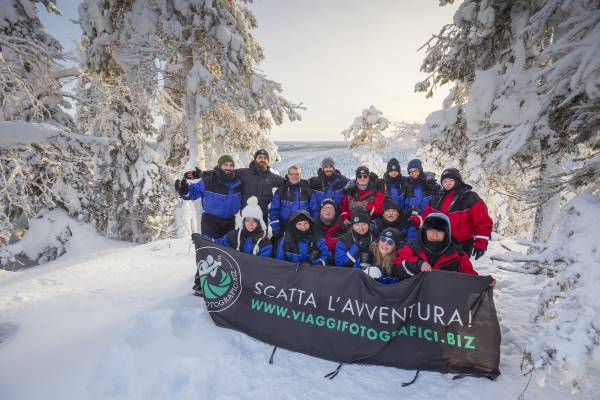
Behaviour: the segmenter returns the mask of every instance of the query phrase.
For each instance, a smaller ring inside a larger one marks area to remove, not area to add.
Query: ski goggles
[[[395,246],[395,241],[392,239],[385,236],[382,236],[379,238],[380,242],[384,242],[390,246]]]

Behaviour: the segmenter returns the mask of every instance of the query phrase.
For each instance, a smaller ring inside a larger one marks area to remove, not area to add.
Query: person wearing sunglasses
[[[375,218],[381,216],[384,198],[384,194],[378,189],[377,176],[371,172],[365,165],[357,168],[355,175],[355,180],[349,183],[346,188],[341,207],[340,218],[346,226],[350,226],[353,213],[353,211],[360,208],[366,210],[367,214],[370,218]]]
[[[389,284],[399,282],[398,278],[392,276],[393,263],[396,255],[396,250],[401,247],[401,234],[396,228],[386,228],[379,234],[379,240],[373,242],[370,247],[370,252],[373,255],[371,265],[364,271],[370,276],[385,284]]]

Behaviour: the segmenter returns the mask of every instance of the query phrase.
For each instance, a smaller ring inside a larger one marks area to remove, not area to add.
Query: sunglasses
[[[369,178],[369,175],[359,175],[358,178],[363,179]]]
[[[381,236],[379,240],[382,242],[384,242],[390,246],[395,246],[395,241],[385,236]]]

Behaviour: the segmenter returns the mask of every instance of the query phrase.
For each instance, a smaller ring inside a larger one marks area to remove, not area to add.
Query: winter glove
[[[193,179],[200,179],[201,177],[202,172],[197,166],[194,171],[186,171],[184,174],[184,178],[192,180]]]
[[[471,256],[475,258],[475,260],[477,260],[482,257],[485,253],[487,249],[487,240],[478,238],[474,240],[473,248],[471,252]]]
[[[382,276],[382,272],[381,271],[378,267],[374,266],[369,266],[364,269],[363,268],[363,272],[372,278],[377,279],[381,277]]]
[[[474,247],[472,250],[471,255],[476,260],[477,260],[482,257],[485,253],[485,250],[478,249]]]
[[[175,189],[179,194],[182,198],[188,195],[189,191],[189,186],[186,180],[186,179],[181,180],[177,179],[175,182]]]

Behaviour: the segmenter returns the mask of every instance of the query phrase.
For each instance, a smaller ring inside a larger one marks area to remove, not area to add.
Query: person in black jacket
[[[283,177],[272,172],[269,166],[269,154],[265,149],[260,149],[255,152],[253,160],[248,168],[237,169],[236,174],[242,184],[242,204],[246,204],[248,198],[252,196],[256,196],[260,207],[263,212],[264,221],[268,221],[268,207],[272,200],[273,194],[273,189],[281,187],[285,181]]]

